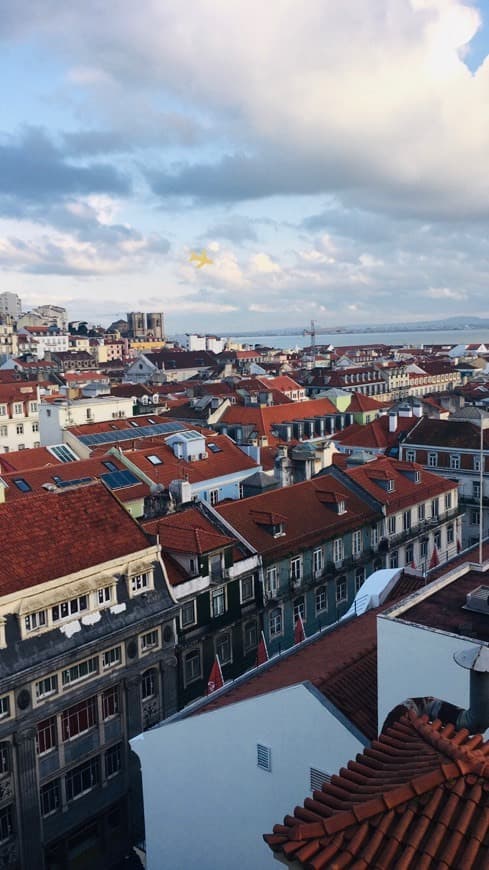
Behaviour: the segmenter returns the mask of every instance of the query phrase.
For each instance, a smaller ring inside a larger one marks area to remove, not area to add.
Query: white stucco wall
[[[310,794],[310,766],[332,774],[364,748],[361,743],[323,704],[315,691],[300,683],[288,688],[166,725],[145,733],[131,741],[132,748],[140,755],[142,766],[148,870],[231,870],[259,870],[276,866],[272,853],[263,841],[262,834],[268,832]],[[272,772],[268,773],[257,767],[257,742],[269,746],[272,753]]]
[[[390,711],[398,704],[411,697],[433,696],[465,708],[469,706],[469,672],[455,663],[452,655],[459,650],[481,646],[480,642],[380,615],[377,620],[378,654],[378,670],[379,730]]]

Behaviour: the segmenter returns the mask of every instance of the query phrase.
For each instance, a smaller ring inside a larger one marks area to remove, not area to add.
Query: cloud
[[[426,295],[433,299],[451,300],[462,301],[468,298],[467,292],[452,289],[445,287],[440,287],[438,288],[430,288],[426,290]]]
[[[253,222],[247,217],[240,215],[232,215],[226,219],[211,226],[204,237],[216,237],[236,243],[241,243],[247,241],[258,241],[257,233]]]
[[[19,137],[3,136],[0,142],[0,212],[2,208],[1,199],[4,198],[4,207],[8,212],[9,202],[40,203],[51,202],[55,199],[75,195],[86,195],[94,193],[107,193],[119,195],[128,195],[131,190],[131,184],[128,178],[109,164],[94,163],[87,166],[70,163],[53,143],[43,130],[26,126]]]

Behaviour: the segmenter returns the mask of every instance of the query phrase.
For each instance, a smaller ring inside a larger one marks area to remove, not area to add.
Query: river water
[[[316,337],[316,346],[332,344],[336,347],[373,344],[402,345],[416,346],[436,344],[466,344],[480,342],[489,344],[489,328],[479,329],[438,330],[387,332],[349,333],[318,333]],[[266,335],[236,336],[230,340],[252,346],[259,344],[264,346],[285,349],[301,348],[310,344],[310,337],[300,333],[284,335]]]

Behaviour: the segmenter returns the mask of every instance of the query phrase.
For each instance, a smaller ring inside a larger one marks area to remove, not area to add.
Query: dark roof
[[[299,867],[309,870],[388,868],[442,868],[446,870],[482,870],[489,866],[489,746],[480,734],[469,738],[467,730],[456,732],[453,724],[443,727],[439,720],[431,722],[410,712],[404,715],[363,753],[309,798],[280,824],[275,825],[272,834],[265,834],[264,839],[272,849]]]

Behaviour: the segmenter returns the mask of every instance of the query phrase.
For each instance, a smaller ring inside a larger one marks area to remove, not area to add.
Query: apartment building
[[[39,422],[40,388],[38,382],[19,381],[11,383],[0,383],[0,453],[6,453],[40,446]]]
[[[144,835],[138,766],[128,746],[127,739],[177,710],[177,674],[174,653],[177,610],[168,592],[157,546],[145,534],[103,484],[95,483],[54,492],[42,492],[0,507],[2,550],[0,577],[0,865],[15,870],[71,870],[89,866],[95,870],[106,870],[122,859],[132,845]]]

